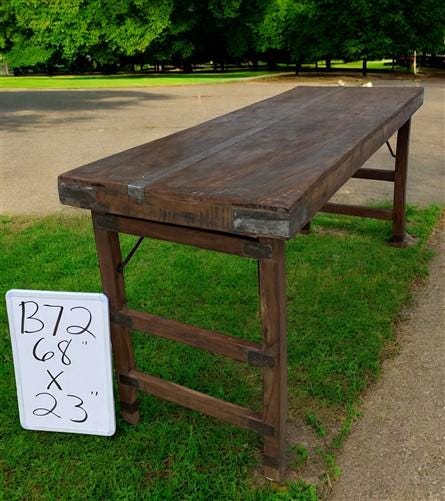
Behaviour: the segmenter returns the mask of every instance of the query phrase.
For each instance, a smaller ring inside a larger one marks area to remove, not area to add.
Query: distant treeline
[[[302,63],[325,59],[328,69],[332,59],[358,60],[366,61],[373,58],[406,56],[417,51],[423,53],[443,53],[445,29],[445,0],[1,0],[0,5],[0,56],[12,69],[29,68],[50,73],[62,66],[72,72],[109,72],[150,65],[160,72],[169,64],[188,72],[197,64],[211,61],[216,69],[223,69],[229,64],[248,63],[254,69],[264,60],[272,70],[279,63],[292,64],[297,70]]]

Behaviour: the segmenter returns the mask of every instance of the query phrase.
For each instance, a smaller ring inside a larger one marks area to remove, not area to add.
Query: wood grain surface
[[[310,219],[377,149],[407,121],[423,102],[423,88],[297,87],[279,95],[188,129],[94,162],[61,175],[59,179],[59,194],[62,203],[103,212],[192,227],[249,235],[290,238],[306,224]]]

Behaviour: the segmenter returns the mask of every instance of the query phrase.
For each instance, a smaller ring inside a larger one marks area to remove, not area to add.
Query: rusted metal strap
[[[126,258],[117,266],[117,270],[120,274],[124,269],[125,267],[131,259],[136,252],[139,247],[144,239],[144,237],[140,237],[135,244],[128,254]]]

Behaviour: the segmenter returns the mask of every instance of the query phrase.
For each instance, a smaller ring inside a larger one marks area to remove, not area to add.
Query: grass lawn
[[[177,73],[142,75],[114,75],[106,76],[100,75],[78,76],[55,76],[51,77],[43,76],[34,76],[0,77],[0,88],[10,89],[15,88],[40,89],[67,89],[134,87],[161,86],[178,85],[220,83],[234,81],[240,79],[253,78],[275,74],[273,72],[265,71],[230,71],[222,73],[210,72],[209,73],[199,72],[189,74]]]
[[[381,359],[396,351],[393,326],[402,305],[408,302],[410,284],[426,275],[430,252],[425,243],[440,214],[439,208],[409,209],[409,231],[419,239],[415,247],[399,250],[385,244],[391,230],[388,222],[322,215],[316,217],[311,235],[297,237],[287,245],[290,420],[290,452],[291,480],[284,486],[271,486],[254,473],[259,467],[261,444],[259,436],[146,395],[140,395],[142,422],[133,427],[118,419],[116,435],[112,438],[26,431],[19,425],[11,352],[4,301],[0,303],[1,336],[0,397],[0,467],[2,482],[0,498],[10,501],[39,499],[138,500],[253,500],[316,500],[315,487],[302,482],[307,468],[317,466],[322,483],[340,473],[335,464],[335,452],[344,439],[357,411],[362,391],[378,376]],[[126,270],[129,306],[253,340],[260,340],[255,261],[146,239]],[[51,217],[36,219],[1,217],[0,287],[3,295],[10,288],[21,288],[78,291],[100,291],[99,276],[89,217]],[[177,343],[135,333],[135,349],[141,370],[242,405],[259,407],[260,371]],[[305,447],[300,443],[302,422],[312,447]],[[134,238],[123,238],[124,253],[131,247]]]
[[[367,64],[367,69],[369,72],[376,71],[386,71],[391,72],[392,70],[391,59],[386,59],[382,60],[368,61]],[[362,60],[356,61],[346,62],[334,60],[331,65],[332,70],[362,70]],[[397,72],[402,72],[406,73],[408,70],[399,66],[396,63],[394,70]],[[326,68],[325,61],[318,61],[318,69],[322,70]],[[315,69],[315,64],[305,64],[302,68],[311,69]]]

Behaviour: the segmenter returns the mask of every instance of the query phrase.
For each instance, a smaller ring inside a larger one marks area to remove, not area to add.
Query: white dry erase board
[[[108,307],[108,300],[104,294],[17,290],[9,290],[6,295],[6,299],[13,353],[20,419],[21,424],[25,429],[89,434],[111,436],[115,431],[115,418],[112,379],[111,350]]]

